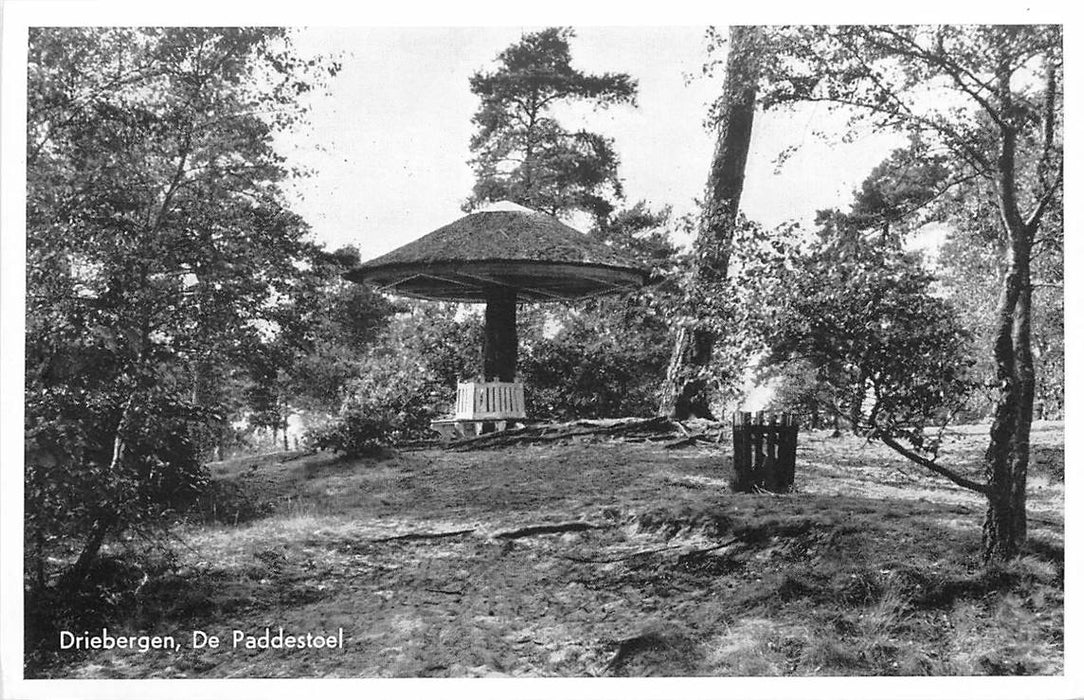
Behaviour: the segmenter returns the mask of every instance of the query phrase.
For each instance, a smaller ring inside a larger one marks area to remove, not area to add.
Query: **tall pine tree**
[[[477,130],[470,143],[476,182],[466,208],[473,209],[485,202],[508,200],[556,216],[583,211],[601,223],[613,210],[613,201],[623,194],[617,174],[618,158],[610,138],[585,130],[567,130],[553,114],[558,105],[585,104],[597,107],[635,103],[637,82],[624,73],[589,74],[572,67],[569,40],[575,35],[569,28],[551,28],[525,35],[520,41],[499,53],[496,69],[471,76],[470,89],[482,102],[473,119]]]

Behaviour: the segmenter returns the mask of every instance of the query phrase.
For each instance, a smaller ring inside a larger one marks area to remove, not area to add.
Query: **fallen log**
[[[613,422],[599,423],[588,421],[579,421],[563,424],[552,424],[528,427],[492,433],[448,444],[447,450],[462,451],[498,446],[506,446],[528,442],[548,442],[585,436],[630,434],[640,437],[644,435],[661,435],[675,431],[674,423],[668,417],[654,417],[646,419],[635,419]]]
[[[602,528],[606,526],[580,521],[563,523],[534,525],[494,534],[493,538],[509,540],[543,534],[555,534],[559,533],[583,531]]]
[[[744,541],[742,537],[736,537],[720,544],[705,548],[696,549],[685,552],[682,556],[694,556],[701,555],[719,550]]]

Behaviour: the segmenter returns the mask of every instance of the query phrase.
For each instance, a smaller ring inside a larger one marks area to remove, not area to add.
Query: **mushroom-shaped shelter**
[[[614,252],[611,248],[550,216],[509,202],[501,202],[461,218],[391,252],[361,264],[344,275],[351,281],[368,283],[388,292],[424,299],[480,303],[486,303],[482,375],[486,381],[515,382],[517,351],[516,302],[572,300],[634,289],[645,283],[649,272]]]

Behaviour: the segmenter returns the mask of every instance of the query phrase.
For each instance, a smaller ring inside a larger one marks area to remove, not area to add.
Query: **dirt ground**
[[[348,461],[325,455],[239,459],[213,466],[218,497],[178,531],[177,558],[149,581],[109,632],[171,635],[181,648],[143,653],[120,650],[71,653],[46,672],[53,677],[114,678],[713,675],[914,675],[1061,674],[1063,667],[1063,439],[1061,423],[1036,424],[1029,507],[1031,544],[1027,557],[988,569],[977,560],[984,506],[980,496],[953,486],[877,445],[813,432],[800,435],[795,491],[784,495],[731,493],[727,446],[667,450],[656,444],[600,440],[461,453],[430,449]],[[232,630],[275,634],[281,626],[287,634],[334,634],[342,627],[345,649],[253,650],[229,648]],[[974,475],[985,440],[983,428],[958,429],[946,445],[945,462]],[[189,649],[193,629],[222,637],[224,649]]]

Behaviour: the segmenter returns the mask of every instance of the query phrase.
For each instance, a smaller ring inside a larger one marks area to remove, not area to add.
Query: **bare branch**
[[[973,481],[946,468],[904,446],[895,439],[883,431],[876,431],[875,436],[888,446],[911,461],[924,467],[931,471],[944,477],[960,486],[984,495],[992,495],[989,486]]]
[[[192,134],[189,130],[185,135],[184,143],[179,150],[177,167],[164,195],[162,204],[150,228],[154,233],[161,229],[173,198],[178,190],[187,169],[187,161],[191,151]]]
[[[881,114],[888,118],[894,118],[900,121],[911,121],[941,135],[949,147],[956,151],[977,170],[988,172],[992,170],[991,164],[984,154],[977,149],[964,138],[947,127],[928,117],[918,114],[905,102],[896,91],[888,88],[873,70],[869,69],[866,74],[883,98],[891,104],[881,102],[845,101],[841,99],[828,99],[829,102],[840,102]],[[839,34],[834,36],[855,60],[862,62],[865,58]],[[820,62],[825,68],[826,73],[830,72],[826,59],[813,53],[811,57]],[[900,51],[898,46],[888,48]]]
[[[901,124],[909,120],[920,127],[937,133],[943,138],[947,148],[968,163],[972,169],[981,174],[988,175],[993,172],[990,160],[958,134],[928,118],[913,112],[908,109],[904,115],[876,104],[854,99],[846,99],[842,97],[827,97],[807,96],[800,99],[804,102],[816,103],[820,102],[847,107],[852,107],[882,116],[886,121],[885,126],[891,126],[886,120],[892,120]]]
[[[967,84],[963,77],[968,78],[982,88],[990,89],[990,85],[986,82],[982,81],[963,66],[950,59],[941,46],[939,51],[931,52],[920,45],[910,38],[896,31],[890,27],[872,27],[871,31],[887,33],[899,42],[911,47],[912,51],[903,51],[897,46],[890,46],[886,48],[903,53],[912,55],[920,60],[925,61],[942,68],[945,72],[962,91],[973,99],[998,125],[1003,127],[1007,125],[1000,110],[996,109],[992,103],[975,88]]]
[[[1043,130],[1043,142],[1041,154],[1036,169],[1039,195],[1035,206],[1026,219],[1025,226],[1028,232],[1033,235],[1042,217],[1056,192],[1060,189],[1063,177],[1063,163],[1059,163],[1054,182],[1048,184],[1048,178],[1055,150],[1056,92],[1056,73],[1054,64],[1048,62],[1046,69],[1046,87],[1044,105]]]
[[[1054,148],[1056,113],[1056,73],[1054,65],[1048,62],[1046,69],[1046,82],[1044,100],[1043,131],[1043,142],[1041,155],[1037,167],[1037,179],[1041,190],[1048,189],[1047,177],[1049,173],[1050,163]]]
[[[1038,226],[1046,210],[1056,194],[1060,190],[1063,179],[1063,165],[1059,165],[1057,175],[1054,181],[1045,191],[1031,212],[1028,216],[1024,225],[1030,233],[1034,233]]]

